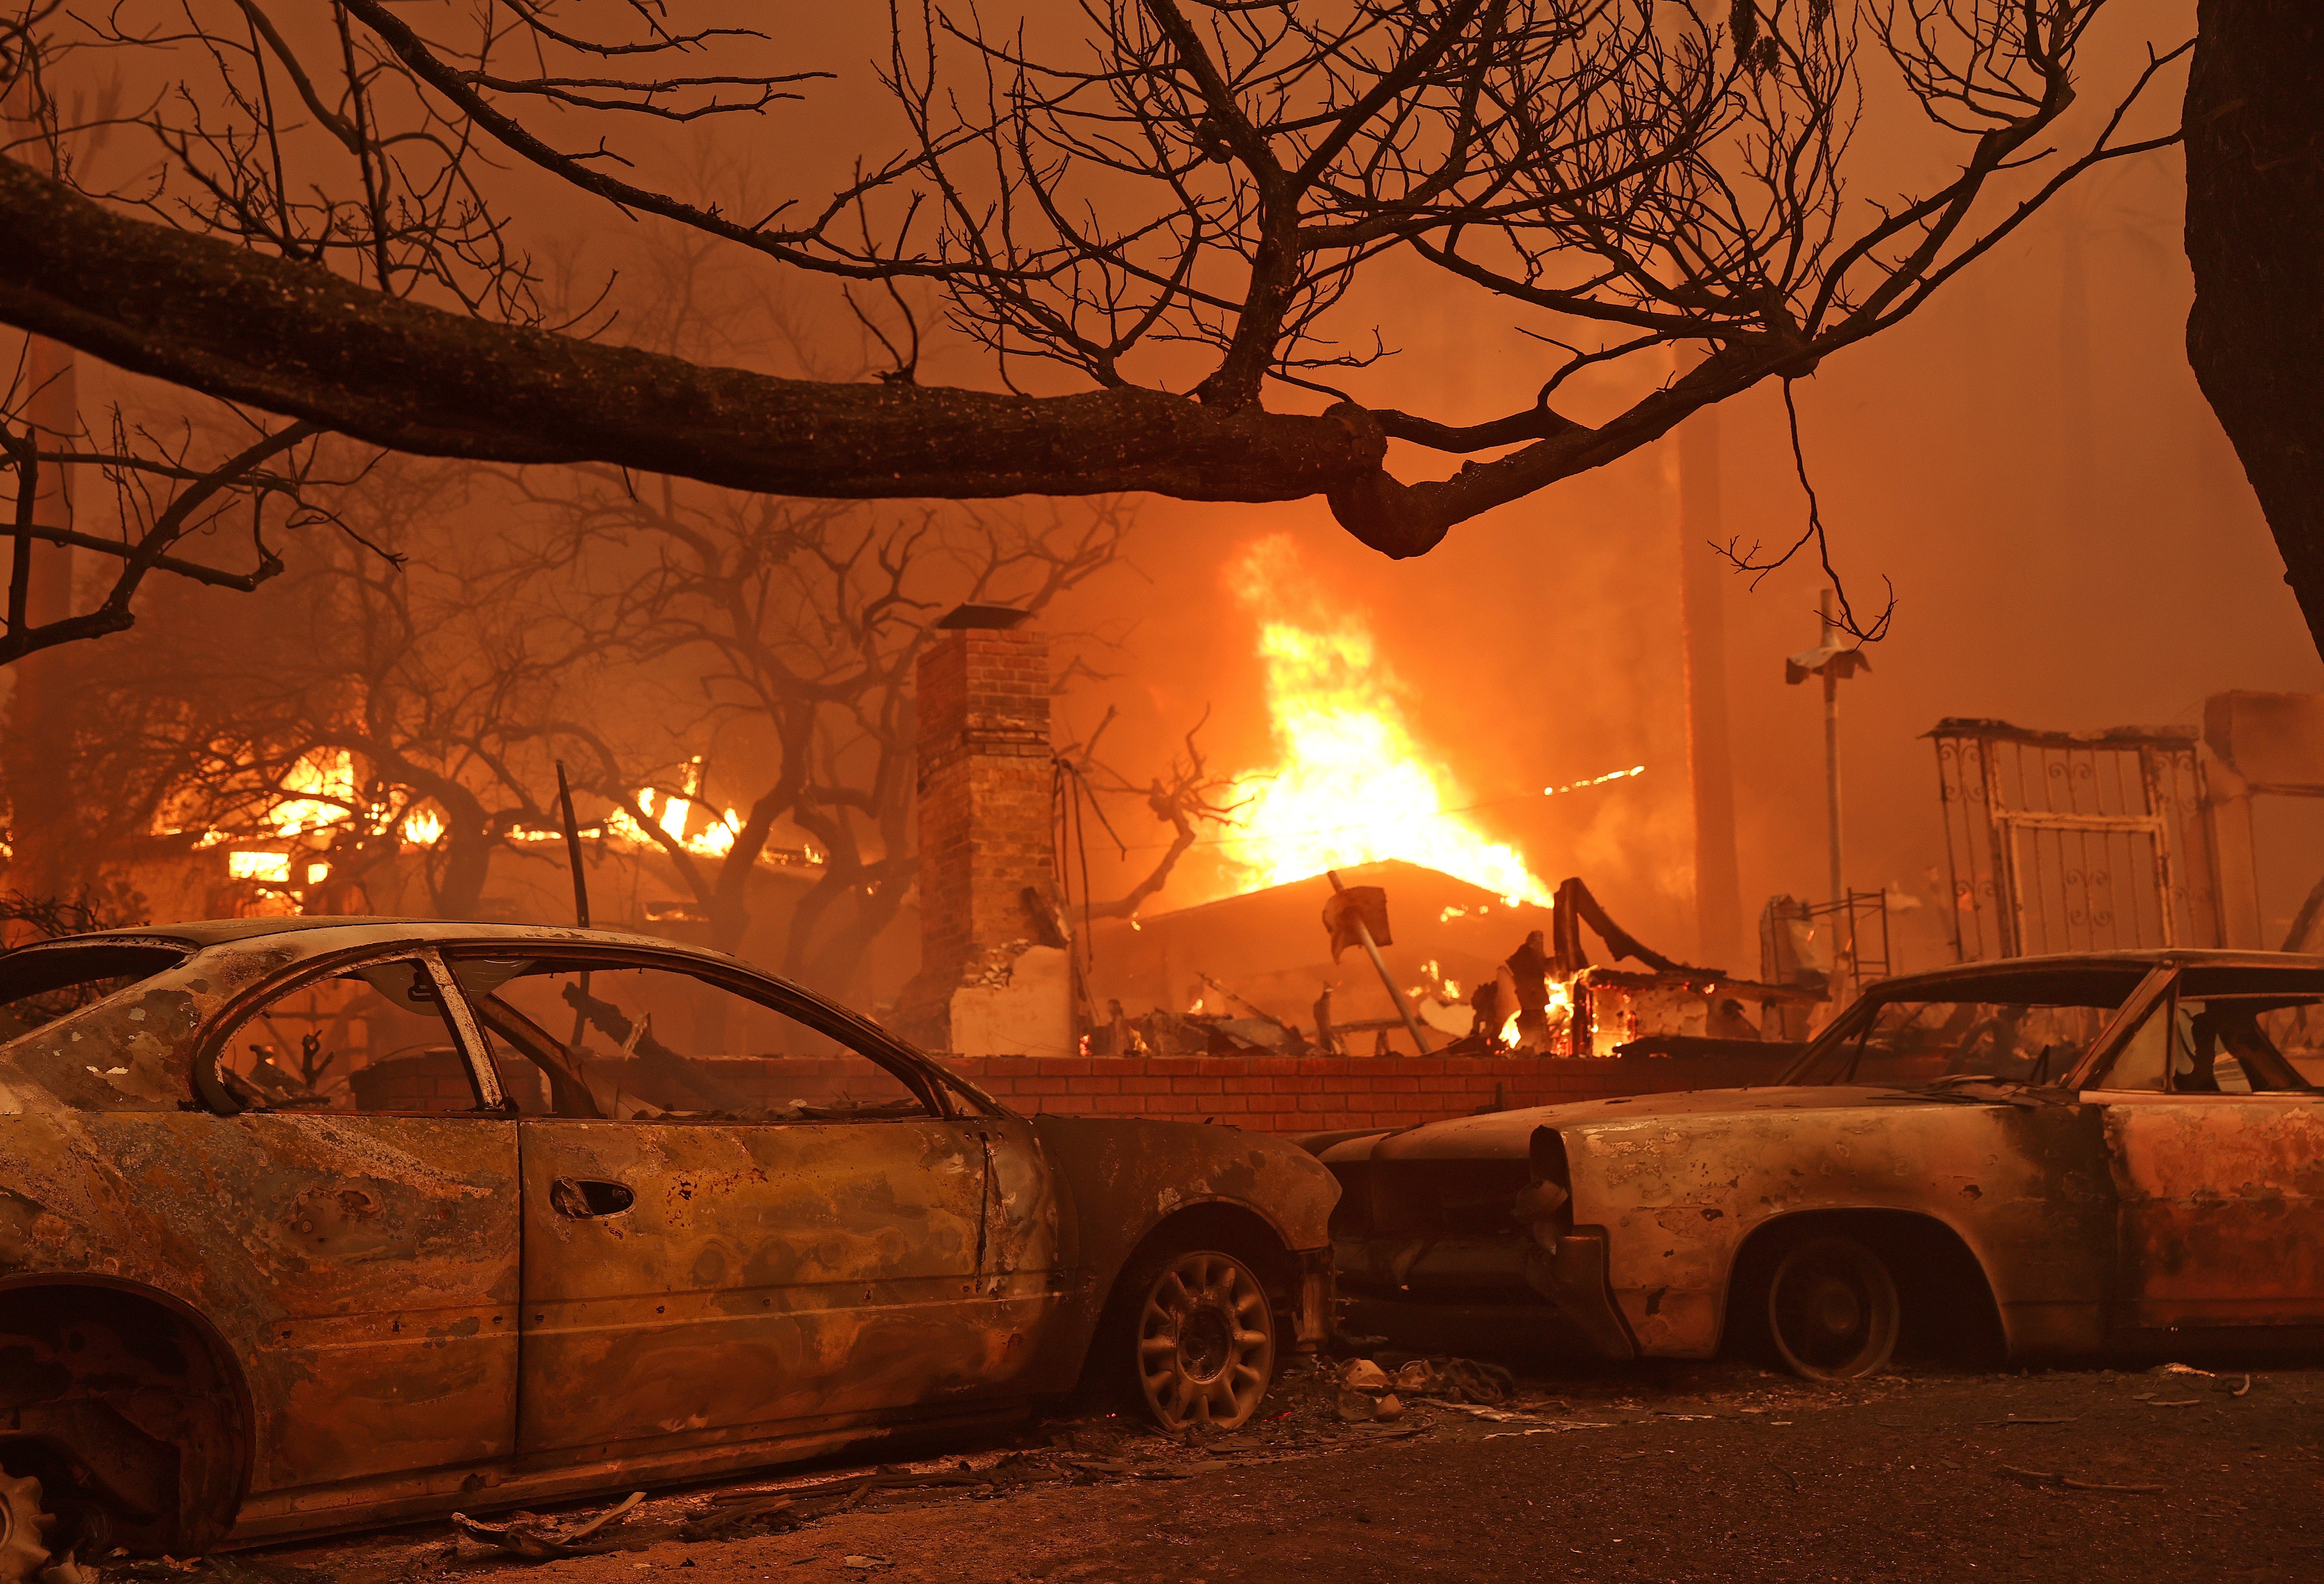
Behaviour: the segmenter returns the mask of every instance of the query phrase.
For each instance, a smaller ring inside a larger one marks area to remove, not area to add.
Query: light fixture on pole
[[[1821,595],[1821,640],[1818,647],[1789,656],[1785,662],[1786,684],[1796,685],[1813,676],[1822,678],[1825,714],[1831,894],[1835,907],[1846,907],[1848,896],[1844,872],[1839,741],[1838,683],[1870,667],[1858,644],[1846,641],[1833,617],[1834,593],[1827,588]]]

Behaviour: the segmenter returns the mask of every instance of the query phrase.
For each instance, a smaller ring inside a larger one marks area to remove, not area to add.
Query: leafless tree
[[[580,709],[574,697],[589,675],[586,658],[551,649],[549,631],[531,619],[530,565],[494,554],[461,553],[450,510],[469,470],[409,464],[377,475],[354,523],[367,544],[327,543],[267,588],[235,622],[235,642],[216,642],[221,614],[189,593],[161,619],[90,660],[85,676],[98,755],[127,757],[143,788],[133,833],[148,850],[182,851],[219,838],[280,839],[296,811],[295,887],[308,911],[371,911],[366,890],[400,855],[417,854],[433,911],[445,917],[475,916],[496,859],[509,853],[561,864],[561,848],[512,840],[520,829],[552,830],[549,722]]]
[[[16,0],[20,19],[0,31],[0,69],[52,96],[56,50],[99,46],[180,84],[139,115],[161,157],[144,188],[104,188],[0,160],[0,317],[133,369],[394,448],[529,464],[593,462],[753,491],[837,500],[1155,492],[1196,500],[1324,498],[1349,531],[1391,556],[1423,553],[1462,520],[1647,446],[1691,412],[1772,379],[1790,381],[1909,315],[2082,170],[2177,137],[2136,134],[2137,101],[2181,51],[2163,51],[2078,115],[2078,55],[2106,0],[1092,0],[1076,19],[1001,25],[927,5],[896,12],[885,81],[913,130],[900,149],[869,152],[837,189],[747,211],[655,186],[624,126],[770,115],[809,87],[756,33],[683,23],[678,5],[615,8],[632,31],[600,32],[548,0],[337,0],[293,30],[259,0],[127,1],[91,25],[42,0]],[[513,233],[520,190],[488,167],[517,160],[621,213],[684,228],[781,269],[869,284],[919,279],[943,293],[951,327],[988,350],[991,392],[920,385],[909,346],[879,382],[780,379],[559,332],[539,313]],[[1497,303],[1542,348],[1533,401],[1498,417],[1403,410],[1380,365],[1415,269]],[[1873,101],[1920,122],[1925,189],[1883,198],[1850,189],[1856,127]],[[1560,408],[1578,373],[1630,366],[1628,403],[1594,424]],[[1451,478],[1406,484],[1386,468],[1390,440],[1465,462]],[[1019,381],[1028,358],[1070,373],[1069,388]],[[1671,378],[1673,347],[1703,355]]]
[[[71,353],[28,336],[7,351],[7,373],[0,383],[0,467],[8,476],[6,519],[12,555],[5,630],[0,630],[0,666],[53,647],[124,631],[133,623],[134,600],[148,577],[157,574],[247,592],[281,571],[282,561],[266,538],[331,520],[313,471],[317,424],[272,422],[224,403],[192,400],[207,411],[200,428],[181,416],[158,433],[152,419],[134,420],[114,402],[106,433],[94,432],[80,417]],[[33,77],[0,85],[0,150],[57,176],[70,169],[72,152],[101,148],[110,129],[112,94],[86,118],[97,124],[70,150],[54,105]],[[244,518],[252,545],[242,567],[178,553],[186,540],[214,537],[230,517]],[[36,543],[78,548],[112,567],[106,577],[76,577],[71,556],[38,560],[31,552]],[[111,493],[111,533],[91,532],[69,509]],[[8,22],[0,22],[0,58],[23,48]],[[35,6],[19,28],[56,8]]]
[[[185,425],[169,434],[130,419],[117,405],[110,413],[108,434],[60,436],[33,420],[38,397],[28,356],[20,356],[0,396],[0,466],[12,475],[11,572],[4,631],[0,631],[0,666],[49,648],[125,631],[135,621],[134,603],[147,578],[157,574],[247,593],[282,572],[283,560],[270,539],[338,520],[327,502],[343,481],[318,476],[314,440],[322,429],[311,422],[250,423],[240,445],[217,461],[200,458],[203,449],[222,449]],[[62,545],[89,553],[110,569],[93,600],[82,587],[50,590],[46,620],[34,604],[34,543]],[[43,494],[61,493],[88,502],[95,484],[112,495],[111,532],[62,525],[40,509]],[[248,537],[240,567],[185,553],[189,542],[227,536]]]
[[[705,852],[656,822],[636,798],[643,777],[597,726],[567,719],[558,732],[588,744],[586,783],[657,843],[710,923],[713,944],[733,950],[749,926],[749,879],[779,830],[804,835],[821,861],[816,882],[791,915],[783,970],[826,987],[844,985],[870,943],[893,917],[916,878],[913,692],[916,663],[942,611],[961,601],[1001,601],[1035,612],[1115,562],[1129,522],[1120,511],[923,509],[904,512],[745,495],[660,479],[634,489],[611,471],[585,465],[532,481],[576,538],[558,556],[609,585],[582,616],[585,647],[687,676],[702,705],[678,723],[681,738],[714,744],[691,787],[659,779],[661,795],[735,806],[740,823],[724,852]]]
[[[1140,907],[1166,887],[1179,861],[1194,846],[1204,827],[1222,829],[1231,824],[1238,806],[1222,801],[1233,788],[1233,778],[1213,773],[1197,741],[1209,712],[1184,734],[1184,754],[1174,755],[1164,771],[1149,777],[1144,786],[1097,758],[1099,742],[1117,715],[1110,707],[1086,741],[1062,746],[1056,755],[1060,769],[1074,784],[1066,818],[1074,824],[1070,838],[1076,851],[1065,855],[1068,868],[1085,858],[1086,818],[1093,815],[1122,859],[1131,850],[1103,810],[1106,801],[1139,804],[1173,833],[1151,868],[1118,898],[1101,902],[1087,895],[1087,877],[1068,875],[1069,889],[1077,881],[1084,898],[1074,910],[1086,918],[1135,918]],[[1080,799],[1086,797],[1089,806],[1084,814]]]

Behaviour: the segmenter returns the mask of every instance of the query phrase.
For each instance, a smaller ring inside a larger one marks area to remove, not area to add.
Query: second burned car
[[[1608,1358],[1706,1358],[1731,1346],[1765,1349],[1803,1376],[1842,1378],[1879,1368],[1911,1330],[2007,1358],[2180,1350],[2200,1341],[2312,1341],[2324,1335],[2324,1100],[2301,1068],[2324,1043],[2324,959],[2186,950],[2020,960],[1945,970],[1877,984],[1829,1027],[1778,1085],[1646,1096],[1471,1116],[1394,1133],[1311,1139],[1344,1189],[1332,1224],[1342,1291],[1357,1300],[1357,1328],[1394,1332],[1486,1323]]]
[[[1228,1128],[1130,1119],[1023,1117],[858,1016],[728,957],[607,932],[356,919],[259,919],[154,927],[42,944],[0,958],[0,1584],[24,1584],[56,1560],[118,1544],[176,1552],[702,1477],[873,1441],[991,1426],[1090,1377],[1118,1384],[1164,1426],[1240,1424],[1259,1407],[1280,1355],[1318,1342],[1328,1320],[1330,1176],[1296,1146]]]

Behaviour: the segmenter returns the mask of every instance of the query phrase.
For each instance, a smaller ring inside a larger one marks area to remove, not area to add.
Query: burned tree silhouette
[[[1904,319],[2085,170],[2176,139],[2124,130],[2169,51],[2076,116],[2078,53],[2106,0],[1996,5],[1989,0],[1358,0],[1337,5],[1115,0],[1089,6],[1080,40],[976,30],[931,8],[895,13],[884,81],[911,134],[828,191],[745,211],[654,185],[623,125],[766,116],[810,88],[756,33],[664,23],[665,8],[632,8],[636,35],[590,35],[532,2],[479,9],[342,0],[288,28],[256,0],[110,12],[101,25],[22,0],[0,66],[51,107],[64,50],[130,51],[147,78],[176,70],[184,85],[134,117],[157,155],[142,181],[107,186],[0,160],[0,318],[149,374],[393,448],[525,463],[592,462],[749,490],[837,500],[1154,492],[1203,501],[1324,498],[1347,530],[1389,556],[1422,554],[1461,521],[1652,444],[1688,414],[1772,379],[1793,379]],[[1001,391],[924,386],[909,349],[881,381],[787,380],[613,345],[548,323],[515,229],[527,189],[490,169],[512,158],[607,207],[715,241],[770,267],[852,282],[926,281]],[[1394,406],[1383,368],[1400,302],[1471,291],[1542,347],[1533,401],[1487,420]],[[1882,202],[1851,192],[1854,131],[1874,103],[1919,119],[1926,189]],[[1577,374],[1630,367],[1628,405],[1591,424],[1556,405]],[[1407,483],[1387,468],[1390,441],[1464,462],[1450,478]],[[1708,354],[1669,378],[1673,345]]]

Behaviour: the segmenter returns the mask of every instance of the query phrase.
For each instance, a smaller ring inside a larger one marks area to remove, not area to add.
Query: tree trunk
[[[2188,195],[2185,239],[2197,291],[2188,327],[2189,358],[2205,395],[2227,433],[2269,521],[2312,638],[2324,653],[2324,125],[2317,95],[2324,78],[2324,7],[2312,0],[2202,0],[2185,109]]]
[[[445,811],[441,871],[431,883],[432,900],[438,917],[450,920],[475,919],[498,845],[497,833],[479,803],[449,796],[439,787],[433,794]]]
[[[14,667],[14,690],[0,742],[11,812],[8,887],[29,897],[67,900],[93,889],[96,880],[95,854],[81,836],[83,824],[74,805],[75,653],[59,649],[25,657]],[[43,447],[64,447],[78,439],[77,361],[69,348],[33,336],[25,349],[23,376],[33,393],[25,406],[32,437]],[[75,553],[70,548],[24,540],[12,543],[10,575],[23,576],[23,620],[27,630],[66,619],[74,610]],[[32,521],[42,526],[68,530],[75,526],[66,470],[53,466],[40,468]],[[12,516],[15,503],[13,494],[0,495]]]

